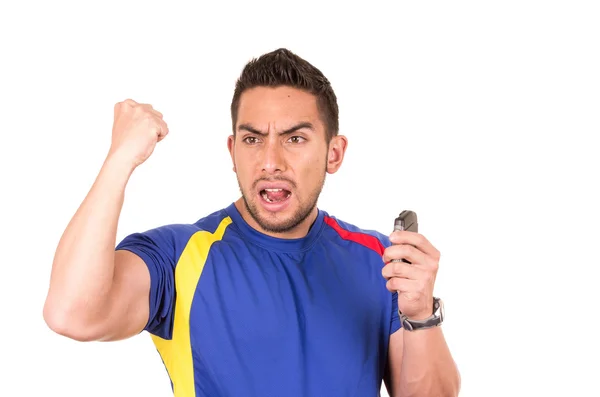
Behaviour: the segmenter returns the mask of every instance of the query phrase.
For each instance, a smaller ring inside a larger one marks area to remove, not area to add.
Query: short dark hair
[[[233,132],[235,134],[239,106],[241,94],[246,90],[256,87],[269,87],[288,86],[302,90],[316,96],[318,110],[325,125],[327,143],[334,136],[338,135],[339,127],[339,111],[336,96],[329,81],[321,71],[308,62],[286,48],[280,48],[276,50],[262,55],[258,58],[254,58],[247,63],[236,83],[233,98],[231,104],[231,112]]]

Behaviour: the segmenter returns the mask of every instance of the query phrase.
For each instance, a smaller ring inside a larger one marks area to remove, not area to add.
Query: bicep
[[[125,339],[140,333],[145,327],[148,321],[150,312],[149,303],[149,298],[151,283],[150,273],[147,266],[141,257],[127,250],[115,250],[115,264],[112,287],[109,296],[109,307],[105,324],[106,329],[102,341],[111,341]]]

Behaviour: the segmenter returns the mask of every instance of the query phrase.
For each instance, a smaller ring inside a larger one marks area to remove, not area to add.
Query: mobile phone
[[[416,212],[408,210],[403,210],[395,220],[394,225],[394,231],[399,230],[404,230],[414,232],[418,232],[418,221]],[[409,264],[412,263],[404,259],[401,260],[401,261]],[[394,261],[398,261],[400,260],[392,260]]]
[[[418,221],[416,212],[408,210],[403,210],[395,220],[394,225],[394,230],[405,230],[413,232],[418,232]]]

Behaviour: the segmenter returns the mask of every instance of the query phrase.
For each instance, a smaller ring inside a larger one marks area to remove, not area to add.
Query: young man
[[[390,236],[364,230],[338,219],[316,206],[327,173],[334,174],[341,166],[348,140],[338,133],[338,111],[336,97],[327,79],[312,65],[286,49],[278,49],[248,63],[237,82],[231,106],[233,134],[229,137],[228,147],[241,192],[239,200],[193,223],[164,226],[128,236],[115,247],[117,227],[126,185],[132,172],[150,156],[154,148],[169,132],[161,112],[129,99],[116,105],[111,148],[94,185],[69,224],[58,245],[43,316],[53,331],[77,340],[118,340],[149,331],[171,378],[175,396],[378,396],[383,379],[391,396],[457,396],[460,379],[440,327],[441,316],[432,293],[440,254],[422,234],[397,230]]]

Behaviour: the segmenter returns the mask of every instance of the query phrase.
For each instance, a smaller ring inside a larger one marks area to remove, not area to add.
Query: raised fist
[[[127,162],[131,162],[132,166],[136,167],[144,162],[152,153],[156,144],[162,140],[168,133],[168,128],[161,113],[153,109],[152,105],[138,103],[130,99],[117,103],[114,108],[114,120],[112,134],[112,141],[109,153],[109,156],[116,156]]]

